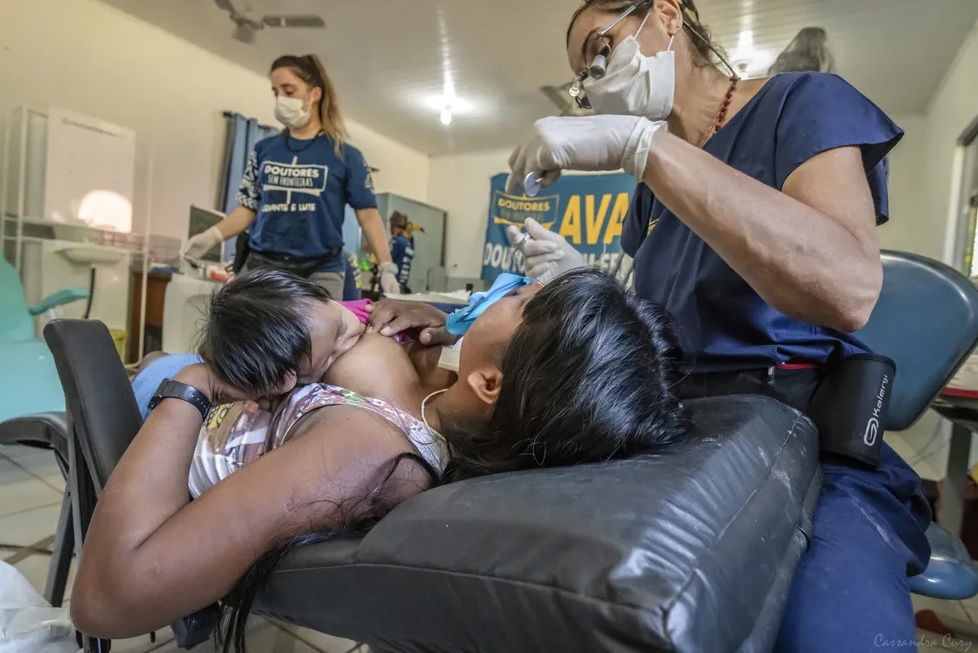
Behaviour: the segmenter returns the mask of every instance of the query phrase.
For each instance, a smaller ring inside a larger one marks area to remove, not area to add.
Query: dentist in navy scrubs
[[[567,34],[567,52],[579,102],[594,109],[596,116],[547,118],[538,122],[511,159],[510,192],[517,192],[529,173],[551,184],[563,170],[604,171],[625,170],[639,181],[622,237],[623,250],[634,259],[634,290],[669,308],[695,361],[685,396],[751,391],[771,394],[805,412],[822,368],[834,357],[861,352],[862,345],[850,334],[866,324],[881,291],[882,268],[876,227],[888,219],[886,176],[882,161],[904,134],[880,109],[838,76],[814,72],[781,74],[766,79],[738,80],[714,65],[718,57],[692,0],[588,0],[573,15]],[[926,568],[930,552],[924,531],[931,517],[916,473],[886,445],[876,468],[823,452],[824,481],[809,549],[796,572],[775,649],[784,652],[866,651],[917,639],[907,577]],[[563,238],[534,226],[524,250],[528,275],[545,280],[584,262]]]
[[[190,239],[184,253],[197,258],[227,239],[248,231],[248,253],[242,270],[267,267],[288,271],[313,280],[326,288],[334,299],[342,299],[346,274],[342,230],[346,204],[353,208],[368,244],[379,260],[381,288],[386,295],[399,294],[399,285],[372,184],[370,171],[361,152],[349,144],[334,88],[316,55],[297,56],[287,55],[274,61],[269,75],[276,101],[275,116],[286,127],[281,133],[258,142],[249,159],[237,199],[240,205],[216,226]]]

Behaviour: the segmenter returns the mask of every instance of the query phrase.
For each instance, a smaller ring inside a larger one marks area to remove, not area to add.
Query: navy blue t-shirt
[[[392,255],[392,259],[398,270],[397,277],[399,283],[405,285],[408,283],[415,254],[412,240],[402,234],[391,239],[390,244]]]
[[[688,350],[695,355],[694,373],[711,373],[764,368],[792,360],[822,362],[834,353],[849,353],[866,350],[854,336],[800,322],[771,307],[705,243],[657,199],[646,185],[639,184],[623,228],[622,249],[634,258],[634,287],[641,295],[665,306],[675,317]],[[819,153],[843,146],[859,146],[880,225],[889,218],[884,158],[904,134],[883,112],[839,76],[817,73],[783,73],[770,79],[750,102],[707,142],[704,150],[736,169],[779,191],[795,169]]]
[[[258,142],[250,156],[237,198],[240,205],[257,212],[255,221],[249,228],[251,248],[257,251],[303,258],[313,258],[343,247],[342,228],[346,204],[358,209],[377,208],[370,171],[361,152],[350,144],[343,144],[340,157],[335,152],[333,139],[321,134],[311,141],[289,138],[284,132]],[[323,271],[341,271],[346,266],[341,255],[324,267]]]

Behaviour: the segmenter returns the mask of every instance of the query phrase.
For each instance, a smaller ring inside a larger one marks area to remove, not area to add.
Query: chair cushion
[[[307,547],[288,555],[256,602],[260,612],[321,631],[367,643],[376,651],[420,652],[607,651],[769,651],[775,637],[794,570],[805,549],[820,482],[816,432],[809,421],[788,407],[763,397],[723,397],[690,402],[696,431],[666,453],[627,461],[493,476],[439,487],[403,503],[366,536]]]

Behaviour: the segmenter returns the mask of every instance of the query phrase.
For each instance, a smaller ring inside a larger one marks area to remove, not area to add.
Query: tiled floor
[[[50,550],[60,511],[64,486],[64,480],[52,453],[23,447],[0,447],[0,559],[13,565],[42,593],[47,576],[50,556],[36,551]],[[256,618],[251,628],[248,643],[249,650],[259,653],[345,653],[355,648],[356,643],[289,625],[276,623],[266,619]],[[112,653],[174,653],[178,651],[171,630],[156,632],[155,644],[148,636],[112,643]],[[194,649],[195,653],[214,652],[212,647],[205,646]],[[72,568],[66,597],[69,597],[74,574]]]

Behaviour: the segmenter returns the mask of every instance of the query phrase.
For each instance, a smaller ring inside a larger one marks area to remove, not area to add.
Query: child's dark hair
[[[205,322],[198,339],[198,352],[223,380],[235,387],[262,396],[272,395],[281,386],[288,374],[297,372],[298,363],[311,354],[311,337],[308,327],[314,302],[328,302],[331,298],[327,290],[315,283],[284,271],[263,268],[246,272],[220,287],[212,296]]]
[[[442,418],[442,429],[449,443],[451,461],[445,476],[451,480],[495,473],[596,462],[629,457],[667,445],[685,432],[688,425],[685,410],[673,389],[682,374],[683,351],[669,317],[660,307],[628,290],[606,273],[589,267],[562,275],[544,288],[525,307],[522,321],[499,358],[504,381],[489,420],[464,424]]]
[[[681,436],[688,427],[687,413],[673,390],[682,373],[683,353],[667,314],[659,307],[629,291],[608,274],[589,268],[566,273],[542,289],[524,308],[523,321],[507,344],[501,342],[499,357],[504,381],[491,415],[486,423],[455,423],[441,415],[441,426],[452,457],[443,480],[452,481],[488,474],[604,461],[657,451]],[[393,507],[388,483],[400,464],[410,459],[426,470],[434,486],[440,481],[434,471],[420,458],[410,453],[393,460],[367,499],[340,508],[347,526],[292,539],[262,557],[239,582],[225,603],[229,611],[221,632],[225,653],[244,650],[245,623],[256,595],[282,558],[293,548],[349,535],[363,535]]]

